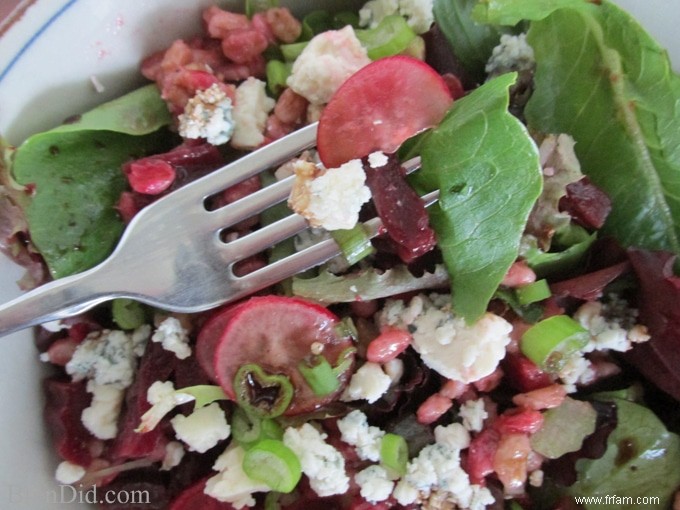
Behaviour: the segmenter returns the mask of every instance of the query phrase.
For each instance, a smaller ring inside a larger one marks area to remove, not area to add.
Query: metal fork
[[[215,210],[206,209],[206,198],[265,170],[279,166],[315,144],[317,125],[312,124],[247,155],[173,192],[140,211],[129,224],[113,253],[103,262],[87,271],[50,282],[0,307],[0,336],[25,328],[79,314],[103,302],[117,298],[130,298],[167,311],[188,313],[204,311],[246,296],[289,277],[319,265],[340,254],[341,250],[334,240],[328,239],[243,276],[234,275],[233,267],[237,262],[258,253],[308,228],[308,223],[301,215],[293,214],[230,242],[223,241],[220,232],[287,199],[292,187],[294,176],[279,181],[235,202]],[[382,224],[378,217],[364,223],[370,238],[379,234]],[[408,173],[418,168],[419,161],[413,159],[405,165]],[[437,200],[435,192],[422,197],[427,205]]]

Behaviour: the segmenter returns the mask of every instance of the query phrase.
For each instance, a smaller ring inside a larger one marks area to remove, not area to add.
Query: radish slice
[[[319,121],[317,144],[320,159],[327,168],[334,168],[352,159],[364,157],[374,151],[393,152],[407,139],[425,129],[439,124],[453,101],[447,82],[433,68],[421,61],[408,56],[395,56],[381,59],[367,65],[348,78],[335,93],[323,111]]]
[[[285,412],[286,416],[312,411],[336,398],[348,381],[353,363],[342,364],[353,346],[351,338],[341,336],[336,330],[339,320],[335,315],[319,305],[297,298],[270,295],[254,297],[234,307],[229,308],[208,322],[199,336],[199,342],[202,336],[206,347],[213,345],[213,373],[221,387],[230,398],[237,400],[234,378],[243,366],[255,365],[274,379],[281,376],[287,377],[294,388],[294,396]],[[301,362],[319,351],[333,367],[344,366],[338,375],[340,385],[336,391],[327,395],[316,395],[298,369]],[[252,379],[265,376],[260,373],[247,374]],[[270,399],[270,395],[254,395],[259,400]],[[221,333],[215,342],[217,329],[221,329]],[[209,348],[199,356],[203,359]],[[242,380],[237,387],[244,388]]]

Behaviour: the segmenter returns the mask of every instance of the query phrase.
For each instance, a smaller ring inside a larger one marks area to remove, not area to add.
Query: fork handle
[[[105,286],[106,278],[93,278],[94,273],[100,273],[101,266],[98,266],[84,272],[49,282],[7,303],[0,305],[0,336],[43,323],[73,316],[83,312],[102,302],[112,298],[111,293],[104,288],[96,288]]]

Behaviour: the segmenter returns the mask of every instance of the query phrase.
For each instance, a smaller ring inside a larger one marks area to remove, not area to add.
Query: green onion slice
[[[279,60],[269,60],[266,65],[266,75],[267,85],[270,92],[275,95],[279,95],[287,86],[287,79],[291,72],[292,64],[288,62],[283,62]]]
[[[386,16],[375,28],[359,30],[355,31],[357,37],[367,51],[368,56],[371,60],[375,60],[385,57],[399,54],[406,50],[411,42],[416,36],[415,32],[409,27],[405,19],[400,15],[394,15]]]
[[[565,315],[556,315],[543,320],[530,327],[523,335],[520,344],[522,353],[543,369],[551,373],[559,372],[570,355],[582,348],[589,342],[589,332],[573,319]]]
[[[231,432],[234,439],[242,447],[246,450],[250,449],[253,445],[262,440],[267,439],[275,439],[280,440],[283,436],[283,429],[275,420],[267,418],[261,418],[249,415],[242,408],[238,407],[234,411],[231,420]]]
[[[139,302],[126,298],[119,298],[112,301],[112,317],[115,323],[123,330],[130,330],[138,328],[146,322],[147,311],[144,305]]]
[[[520,305],[526,305],[544,300],[551,296],[551,292],[548,283],[544,278],[520,287],[515,290]]]
[[[401,436],[391,433],[386,433],[382,438],[380,448],[380,463],[386,468],[399,476],[405,476],[408,460],[408,446],[405,439]]]
[[[326,358],[322,355],[314,355],[306,358],[298,364],[298,369],[307,383],[315,394],[321,396],[330,394],[334,392],[338,389],[340,384],[333,368]]]
[[[283,55],[285,60],[289,62],[293,62],[302,52],[307,45],[308,41],[300,42],[280,45],[280,49]]]
[[[289,493],[295,488],[301,477],[302,472],[300,462],[295,453],[280,440],[264,439],[251,447],[245,453],[242,466],[243,470],[251,479],[263,482],[273,490],[282,493]]]
[[[343,254],[349,265],[353,265],[369,255],[373,254],[375,250],[363,224],[357,224],[351,229],[345,229],[335,230],[330,232],[333,238],[339,246]]]

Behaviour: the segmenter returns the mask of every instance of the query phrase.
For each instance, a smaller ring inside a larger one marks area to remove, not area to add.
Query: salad
[[[148,84],[12,147],[3,142],[0,175],[0,247],[27,270],[19,285],[25,289],[93,267],[111,253],[127,223],[143,208],[176,189],[307,124],[318,122],[317,146],[276,168],[215,194],[205,205],[217,209],[287,177],[295,180],[288,200],[222,233],[225,244],[296,212],[306,218],[311,228],[263,253],[241,260],[234,271],[244,275],[332,236],[343,255],[245,299],[199,314],[175,314],[122,298],[35,331],[40,360],[53,368],[45,383],[45,418],[59,462],[55,482],[85,493],[95,486],[113,496],[101,508],[188,509],[406,508],[459,509],[680,508],[680,359],[680,286],[675,267],[679,245],[677,190],[680,80],[672,71],[666,54],[628,14],[609,1],[370,0],[357,11],[312,11],[300,20],[275,1],[251,1],[237,14],[212,5],[201,13],[204,31],[145,58],[139,67]],[[378,215],[383,223],[380,235],[371,240],[362,223]],[[427,208],[420,197],[433,192],[439,199]]]

